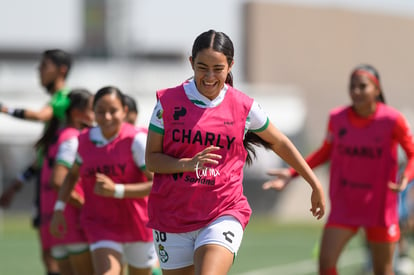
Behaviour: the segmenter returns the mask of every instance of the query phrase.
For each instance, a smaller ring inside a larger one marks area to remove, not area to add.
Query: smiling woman
[[[199,91],[201,93],[206,97],[212,100],[217,97],[228,76],[231,77],[230,72],[234,62],[231,57],[226,57],[226,55],[211,48],[206,48],[197,53],[196,57],[191,56],[190,59],[191,64],[194,71],[194,80]],[[232,50],[229,54],[233,54]],[[196,52],[198,49],[195,49]]]
[[[74,188],[78,179],[82,178],[82,188],[84,195],[84,203],[82,207],[81,225],[85,232],[89,242],[94,270],[96,274],[121,274],[125,263],[127,263],[130,274],[141,275],[151,274],[152,266],[156,264],[156,258],[152,240],[152,232],[146,227],[147,219],[147,196],[152,185],[152,174],[145,167],[144,157],[146,133],[146,129],[138,128],[124,121],[127,109],[125,102],[124,94],[115,86],[107,86],[98,90],[94,97],[93,106],[97,125],[86,130],[79,135],[75,161],[64,180],[55,205],[50,227],[51,233],[56,237],[66,236],[68,226],[63,212],[66,204],[72,196]]]
[[[251,214],[251,210],[243,191],[243,168],[245,163],[251,162],[255,154],[253,144],[265,146],[300,171],[312,188],[311,212],[318,219],[323,216],[325,207],[323,190],[318,180],[290,140],[271,123],[263,110],[255,100],[233,87],[233,78],[231,72],[234,62],[234,50],[232,41],[225,33],[209,30],[199,35],[195,40],[189,60],[194,73],[193,78],[175,87],[157,91],[157,102],[152,115],[147,142],[146,160],[147,168],[154,172],[154,184],[149,197],[149,226],[153,228],[154,236],[163,236],[153,238],[164,275],[186,274],[228,274],[243,237],[243,233]]]

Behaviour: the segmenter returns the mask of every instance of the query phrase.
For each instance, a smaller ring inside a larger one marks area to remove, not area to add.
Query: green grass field
[[[40,252],[40,248],[36,231],[31,226],[31,218],[27,215],[19,215],[13,216],[3,215],[0,220],[0,274],[5,275],[22,274],[46,274],[41,264]]]
[[[314,224],[278,224],[262,218],[254,218],[247,227],[240,250],[230,274],[235,275],[268,275],[272,274],[295,275],[316,274],[316,261],[313,255],[313,251],[320,235],[322,223]],[[0,220],[0,275],[6,275],[45,274],[40,259],[39,245],[36,231],[31,228],[29,215],[14,215],[6,214]],[[348,246],[340,261],[339,269],[340,275],[358,275],[365,257],[360,246],[361,241],[358,236]]]
[[[247,275],[273,275],[277,274],[290,275],[295,275],[316,274],[317,266],[316,251],[323,223],[311,224],[280,224],[264,219],[253,218],[247,228],[244,237],[240,250],[230,274]],[[341,258],[338,270],[341,275],[351,275],[360,274],[365,259],[361,245],[361,240],[358,235],[349,245]]]

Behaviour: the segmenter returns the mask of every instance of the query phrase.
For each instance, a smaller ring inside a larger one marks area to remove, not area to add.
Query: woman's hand
[[[71,193],[71,195],[68,202],[69,203],[73,206],[80,209],[83,206],[84,202],[84,197],[82,197],[79,193],[74,190]]]
[[[64,216],[63,211],[57,210],[58,211],[54,211],[50,225],[50,226],[49,230],[52,235],[58,238],[63,238],[64,236],[67,232],[67,228],[66,221]]]
[[[275,178],[268,181],[263,184],[262,188],[265,190],[272,189],[279,190],[283,190],[292,178],[289,169],[283,168],[281,169],[276,169],[268,171],[267,175],[275,176]],[[319,181],[316,187],[312,190],[311,199],[311,206],[310,210],[312,213],[312,215],[318,219],[320,219],[324,216],[325,210],[325,201],[323,189]]]
[[[324,193],[321,185],[320,185],[312,191],[311,198],[311,207],[310,211],[311,211],[314,217],[315,217],[319,220],[320,219],[324,216],[325,210],[325,204]]]
[[[211,146],[198,153],[190,160],[190,164],[193,169],[190,171],[194,171],[197,169],[204,169],[206,164],[211,165],[218,165],[219,161],[222,157],[221,155],[212,153],[214,151],[216,151],[220,149],[220,147],[215,146]]]
[[[389,181],[388,186],[392,191],[397,192],[401,192],[405,190],[408,184],[408,181],[406,177],[404,175],[399,182],[399,183],[390,182]]]
[[[280,169],[276,169],[270,170],[266,173],[271,176],[274,176],[275,178],[268,181],[263,184],[262,187],[264,190],[273,189],[280,191],[278,190],[283,190],[285,187],[290,181],[292,177],[289,171],[289,169],[284,168]]]
[[[115,184],[112,180],[112,179],[105,175],[100,173],[96,173],[96,182],[94,188],[94,193],[101,196],[108,197],[114,197],[115,189]]]

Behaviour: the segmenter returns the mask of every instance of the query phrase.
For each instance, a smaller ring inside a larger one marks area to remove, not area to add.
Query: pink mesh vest
[[[109,240],[121,242],[152,241],[152,232],[146,225],[148,221],[147,208],[147,197],[143,198],[129,198],[121,199],[104,197],[94,194],[95,176],[97,172],[102,173],[109,177],[116,183],[134,183],[147,181],[147,179],[140,169],[135,165],[131,149],[134,138],[138,131],[134,126],[124,123],[118,136],[107,145],[100,147],[95,146],[92,142],[89,136],[89,131],[79,136],[79,153],[83,162],[80,168],[80,173],[85,195],[85,204],[82,211],[82,222],[90,242],[96,242],[102,240]]]
[[[397,207],[398,195],[390,190],[387,185],[389,181],[395,182],[398,168],[397,155],[397,143],[392,141],[392,133],[398,114],[395,110],[383,104],[379,104],[374,119],[368,126],[361,128],[356,127],[351,124],[347,116],[348,108],[335,109],[330,115],[333,135],[333,147],[331,160],[330,189],[331,212],[329,216],[329,223],[339,223],[357,226],[387,226],[398,223],[398,216]]]
[[[178,158],[191,157],[211,145],[219,146],[221,149],[213,153],[221,154],[222,158],[217,166],[212,166],[206,169],[198,169],[194,172],[190,172],[174,174],[154,174],[154,183],[149,200],[149,226],[161,231],[176,233],[187,232],[200,229],[222,215],[232,215],[240,221],[244,228],[247,224],[252,211],[242,190],[243,168],[247,154],[243,142],[246,119],[250,110],[253,100],[230,86],[222,103],[212,108],[201,108],[192,103],[186,96],[183,85],[173,88],[159,91],[157,95],[163,107],[164,132],[163,153]]]
[[[54,245],[58,244],[77,243],[87,242],[85,234],[80,225],[80,209],[75,207],[68,203],[64,212],[68,230],[63,239],[53,237],[49,232],[49,228],[55,202],[56,202],[58,195],[57,191],[50,185],[50,181],[55,163],[55,159],[60,145],[67,140],[79,136],[79,129],[68,127],[58,131],[55,142],[49,146],[48,151],[43,162],[41,174],[41,189],[40,193],[41,199],[41,228],[40,226],[42,243],[45,248],[49,248]],[[78,183],[75,187],[79,194],[84,194]]]

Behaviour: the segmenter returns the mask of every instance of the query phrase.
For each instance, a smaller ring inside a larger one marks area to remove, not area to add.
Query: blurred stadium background
[[[234,70],[235,86],[257,99],[263,106],[276,126],[288,135],[305,155],[320,144],[325,132],[328,112],[332,107],[349,103],[347,90],[349,73],[356,64],[370,63],[379,70],[387,103],[402,111],[413,124],[414,119],[412,86],[414,37],[414,2],[401,0],[221,0],[200,1],[196,0],[167,1],[155,0],[36,0],[0,0],[0,102],[12,107],[40,108],[49,99],[38,82],[37,67],[41,51],[52,48],[61,48],[74,54],[74,64],[68,79],[68,87],[84,87],[94,91],[106,85],[115,85],[138,100],[140,113],[138,124],[146,127],[155,101],[155,90],[178,84],[192,74],[188,59],[194,38],[204,30],[215,29],[227,33],[234,41],[236,53]],[[309,190],[301,179],[295,180],[283,193],[263,192],[260,185],[267,179],[266,170],[284,164],[270,152],[260,150],[257,163],[246,169],[245,190],[256,216],[266,218],[273,222],[305,223],[320,226],[309,214]],[[3,114],[0,118],[0,190],[31,161],[33,154],[32,146],[43,128],[40,123],[19,121]],[[30,215],[32,201],[33,185],[28,185],[19,193],[6,215]],[[327,187],[327,167],[316,171]],[[5,211],[0,211],[0,232],[8,232],[1,217]]]

